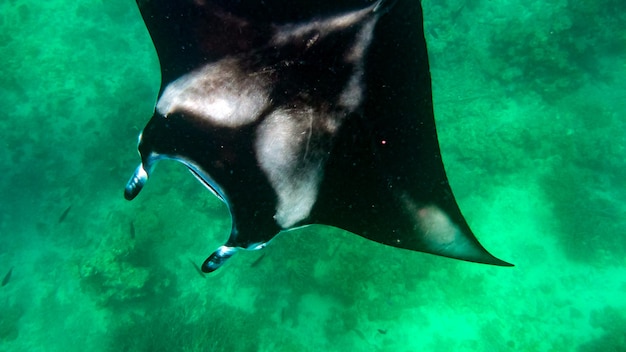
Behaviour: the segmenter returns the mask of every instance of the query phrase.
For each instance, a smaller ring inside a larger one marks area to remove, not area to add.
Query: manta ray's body
[[[142,133],[139,144],[142,161],[126,187],[125,197],[132,200],[143,187],[155,163],[162,158],[183,162],[194,175],[227,204],[232,216],[232,230],[228,241],[206,260],[201,269],[208,272],[218,269],[239,248],[260,249],[282,230],[315,223],[335,226],[387,245],[471,261],[499,265],[510,265],[489,254],[476,240],[460,212],[449,187],[441,159],[434,123],[428,62],[419,2],[402,0],[395,7],[383,0],[364,7],[361,1],[336,1],[323,4],[307,1],[240,1],[142,0],[138,4],[158,53],[162,70],[162,84],[154,115]]]

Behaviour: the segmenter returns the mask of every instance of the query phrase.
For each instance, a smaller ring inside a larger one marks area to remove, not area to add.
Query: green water
[[[277,237],[263,252],[243,252],[213,275],[202,277],[193,267],[225,240],[231,226],[226,207],[196,182],[180,163],[162,163],[141,196],[131,203],[122,198],[123,187],[137,162],[136,136],[150,117],[159,84],[158,61],[133,0],[43,1],[3,0],[0,11],[0,278],[14,266],[10,281],[0,289],[0,351],[622,351],[626,351],[626,19],[626,4],[623,0],[551,1],[432,0],[423,2],[432,73],[435,110],[443,155],[452,187],[467,219],[484,246],[516,267],[504,268],[474,264],[386,247],[334,229],[314,226]]]

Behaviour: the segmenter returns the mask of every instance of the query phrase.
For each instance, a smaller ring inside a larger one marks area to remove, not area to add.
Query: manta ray
[[[179,161],[227,206],[233,219],[229,239],[206,259],[200,269],[205,272],[215,271],[240,249],[260,250],[280,232],[316,223],[333,226],[389,246],[468,261],[503,266],[512,265],[491,255],[476,239],[460,211],[446,177],[435,128],[430,75],[420,1],[354,0],[313,1],[303,0],[137,0],[139,8],[160,60],[162,82],[154,113],[139,137],[138,150],[142,161],[125,187],[125,199],[133,200],[143,188],[158,161],[165,159]]]

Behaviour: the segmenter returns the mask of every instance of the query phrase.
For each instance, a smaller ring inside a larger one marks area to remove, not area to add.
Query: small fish
[[[338,243],[340,244],[337,244],[333,250],[330,255],[331,258],[335,257],[335,256],[339,250],[342,246],[342,243]]]
[[[61,215],[59,218],[58,223],[62,223],[66,218],[68,214],[72,207],[72,205],[69,205]]]
[[[434,39],[438,39],[439,37],[438,33],[435,28],[434,29],[431,25],[429,28],[428,26],[428,31]]]
[[[377,329],[379,333],[384,335],[387,334],[387,330],[385,329]]]
[[[11,268],[4,277],[1,283],[1,285],[2,287],[8,284],[11,278],[12,273],[13,269],[13,267],[11,267]]]
[[[205,274],[200,268],[193,260],[189,259],[188,260],[194,267],[201,277],[206,278]]]
[[[130,233],[130,237],[133,241],[136,237],[136,233],[134,223],[132,220],[130,223],[129,231]]]
[[[265,256],[265,253],[262,253],[257,259],[250,264],[250,267],[256,267],[262,260]]]
[[[367,341],[367,339],[364,334],[363,332],[358,329],[352,329],[362,340]]]

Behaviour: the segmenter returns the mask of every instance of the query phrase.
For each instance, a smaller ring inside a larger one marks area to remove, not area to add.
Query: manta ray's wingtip
[[[498,259],[500,263],[496,264],[494,264],[494,265],[506,267],[513,267],[516,265],[514,264],[500,260]]]
[[[514,266],[513,264],[498,258],[489,252],[478,240],[468,227],[466,230],[457,229],[454,239],[449,243],[443,245],[432,242],[426,244],[425,251],[431,253],[451,258],[483,264],[506,267],[510,267]]]
[[[431,243],[419,249],[411,248],[411,249],[446,257],[475,263],[506,267],[513,267],[514,264],[497,258],[484,248],[473,235],[459,234],[460,236],[448,245],[441,247],[433,247]]]
[[[492,264],[494,265],[506,267],[514,267],[515,265],[515,264],[502,260],[498,258],[494,257],[496,263]]]
[[[478,263],[486,264],[490,265],[506,267],[514,267],[515,265],[506,261],[500,259],[494,256],[485,250],[486,255],[483,256],[484,260],[479,261]]]

